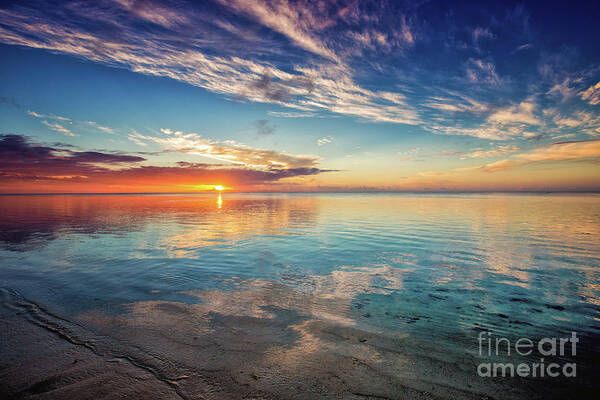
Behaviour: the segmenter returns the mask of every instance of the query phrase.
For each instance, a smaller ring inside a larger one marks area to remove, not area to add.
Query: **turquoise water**
[[[565,337],[576,331],[580,339],[577,357],[561,356],[561,361],[577,361],[582,384],[594,384],[588,376],[597,366],[600,331],[600,195],[469,195],[241,194],[215,195],[65,196],[0,196],[2,215],[0,223],[0,286],[13,290],[71,320],[132,341],[110,323],[118,316],[137,317],[148,304],[203,305],[204,315],[242,315],[276,320],[284,310],[303,320],[316,320],[381,336],[409,338],[419,349],[440,359],[477,358],[479,333],[486,332],[511,339],[522,338]]]

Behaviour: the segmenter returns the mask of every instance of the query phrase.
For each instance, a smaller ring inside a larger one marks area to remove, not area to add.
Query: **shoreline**
[[[490,380],[470,380],[458,365],[423,356],[415,360],[384,338],[370,336],[365,344],[356,330],[331,326],[314,321],[304,325],[306,338],[301,348],[290,348],[288,344],[276,346],[275,341],[290,342],[288,337],[279,337],[277,325],[260,326],[263,321],[246,318],[220,319],[222,325],[234,324],[236,330],[246,330],[265,343],[251,343],[246,335],[234,340],[230,333],[221,331],[191,338],[194,350],[181,338],[159,326],[147,330],[142,321],[130,321],[138,333],[148,337],[134,345],[103,333],[99,334],[50,313],[43,308],[4,289],[0,353],[4,363],[0,380],[0,394],[6,398],[43,398],[47,399],[88,398],[119,398],[126,395],[141,398],[151,396],[162,399],[305,399],[324,398],[359,399],[463,399],[536,397],[531,391],[522,392]],[[188,306],[164,302],[150,305],[155,310],[148,316],[159,322],[161,317],[155,312],[178,315]],[[394,371],[391,361],[376,362],[364,352],[370,352],[386,358],[392,353],[403,360],[401,367],[406,372],[401,375],[384,370]],[[319,351],[310,347],[310,341],[321,340]],[[203,357],[194,363],[193,350]],[[221,343],[212,342],[215,336],[223,338]],[[274,346],[284,355],[272,353]],[[178,317],[189,319],[190,315],[184,313]],[[500,396],[490,396],[494,392]]]
[[[58,399],[143,398],[150,393],[158,399],[183,399],[172,386],[158,378],[150,371],[136,365],[129,360],[95,352],[92,344],[79,341],[76,337],[72,337],[57,324],[58,319],[50,314],[46,314],[31,303],[21,302],[16,306],[5,301],[0,308],[0,353],[2,361],[0,376],[0,397],[8,399],[24,399],[29,398]]]

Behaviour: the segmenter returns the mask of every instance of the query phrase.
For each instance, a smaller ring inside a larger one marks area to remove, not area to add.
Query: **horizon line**
[[[600,189],[594,190],[473,190],[451,191],[447,190],[431,191],[413,191],[391,190],[367,190],[360,191],[356,190],[344,191],[337,191],[333,190],[327,191],[215,191],[193,192],[88,192],[32,193],[0,193],[0,196],[69,196],[104,195],[108,196],[113,195],[182,195],[205,194],[223,194],[227,193],[238,194],[600,194]]]

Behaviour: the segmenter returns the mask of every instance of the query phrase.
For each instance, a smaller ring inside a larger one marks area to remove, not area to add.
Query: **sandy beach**
[[[3,290],[0,350],[2,357],[0,384],[2,397],[14,399],[106,399],[129,398],[184,399],[419,399],[548,398],[557,393],[551,387],[546,390],[520,382],[486,380],[476,377],[468,359],[458,361],[420,356],[400,339],[378,336],[356,329],[314,320],[298,322],[296,317],[280,315],[274,319],[267,316],[219,316],[200,306],[163,302],[144,304],[127,316],[87,315],[95,332],[61,318],[8,290]]]

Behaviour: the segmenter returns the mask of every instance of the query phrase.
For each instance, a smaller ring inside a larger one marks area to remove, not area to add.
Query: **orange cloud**
[[[580,93],[580,95],[583,100],[587,100],[591,105],[596,105],[600,104],[600,82],[599,82],[594,85],[591,86],[586,90]]]
[[[135,142],[143,145],[145,141],[155,142],[173,151],[198,155],[231,163],[256,168],[311,168],[317,165],[319,158],[308,155],[295,155],[277,152],[273,150],[257,149],[232,141],[227,141],[220,143],[214,142],[195,133],[186,133],[169,129],[160,129],[165,137],[146,136],[136,133],[129,135],[130,139]]]
[[[504,145],[497,148],[489,150],[478,150],[471,153],[466,154],[465,157],[474,158],[487,158],[512,153],[520,150],[521,149],[513,145]]]
[[[146,159],[141,157],[119,153],[107,153],[84,151],[76,151],[55,147],[49,147],[32,143],[25,137],[18,135],[0,135],[0,192],[13,193],[100,192],[126,192],[147,191],[151,192],[172,191],[185,191],[205,185],[224,185],[239,190],[252,190],[254,186],[272,183],[284,179],[315,175],[325,171],[313,166],[315,160],[277,153],[269,150],[251,151],[247,149],[237,149],[229,153],[210,148],[218,155],[228,155],[244,161],[227,168],[222,165],[180,162],[173,166],[140,166]],[[251,168],[243,163],[254,158],[261,160],[259,169]]]
[[[596,139],[594,140],[559,142],[553,143],[548,146],[540,147],[530,152],[517,155],[512,159],[508,159],[484,165],[476,168],[488,172],[497,172],[510,168],[527,164],[543,162],[571,161],[576,160],[590,160],[600,158],[600,140]]]

